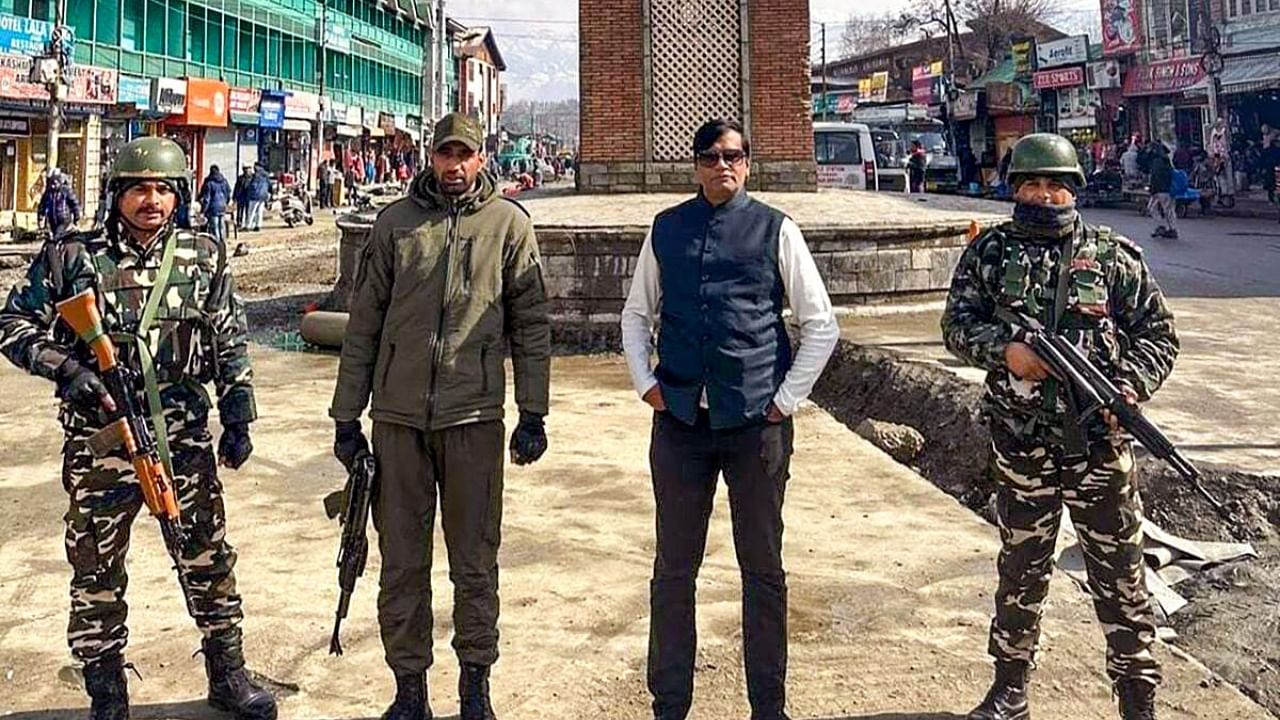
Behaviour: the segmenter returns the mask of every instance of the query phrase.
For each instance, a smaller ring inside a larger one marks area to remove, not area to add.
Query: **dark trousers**
[[[454,587],[453,646],[461,663],[491,665],[498,657],[498,556],[502,507],[504,426],[501,420],[464,425],[433,432],[387,423],[374,422],[373,443],[379,473],[374,515],[382,561],[378,602],[378,616],[386,662],[396,674],[419,674],[433,663],[431,573],[434,521],[438,497],[451,579]]]
[[[783,526],[781,513],[793,444],[792,420],[777,424],[761,424],[729,430],[711,430],[705,410],[691,427],[667,413],[655,413],[650,452],[651,471],[657,510],[657,546],[651,590],[651,612],[648,677],[655,718],[679,720],[687,716],[692,700],[696,640],[695,609],[695,580],[704,555],[710,515],[719,473],[723,473],[728,489],[735,548],[743,584],[744,662],[753,720],[776,720],[784,717],[787,648],[785,575],[781,557]]]

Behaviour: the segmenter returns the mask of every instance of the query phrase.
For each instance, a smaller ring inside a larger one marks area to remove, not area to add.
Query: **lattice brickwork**
[[[654,161],[681,161],[691,159],[693,134],[701,124],[714,117],[742,119],[741,74],[741,25],[739,0],[650,0],[652,113],[649,131]]]

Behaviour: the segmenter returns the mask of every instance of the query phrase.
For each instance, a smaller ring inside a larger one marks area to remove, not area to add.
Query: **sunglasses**
[[[697,153],[696,158],[697,163],[703,167],[708,168],[713,168],[718,166],[722,160],[730,167],[734,167],[738,166],[744,162],[748,155],[744,150],[731,149],[722,151],[711,150],[707,150]]]

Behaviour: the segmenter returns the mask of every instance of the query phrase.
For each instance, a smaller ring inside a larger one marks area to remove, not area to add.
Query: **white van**
[[[871,132],[866,124],[830,122],[814,122],[815,155],[818,171],[818,185],[824,187],[837,187],[864,190],[879,190],[876,155]]]

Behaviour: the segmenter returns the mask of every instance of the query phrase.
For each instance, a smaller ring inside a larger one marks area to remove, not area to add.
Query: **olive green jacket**
[[[473,191],[452,201],[441,193],[429,171],[416,178],[407,197],[386,207],[376,218],[359,264],[330,415],[337,420],[358,420],[371,396],[370,417],[374,420],[430,430],[502,418],[505,397],[504,340],[509,344],[513,363],[516,401],[520,410],[545,416],[549,408],[550,326],[539,252],[531,219],[521,206],[499,195],[491,178],[482,173]]]

